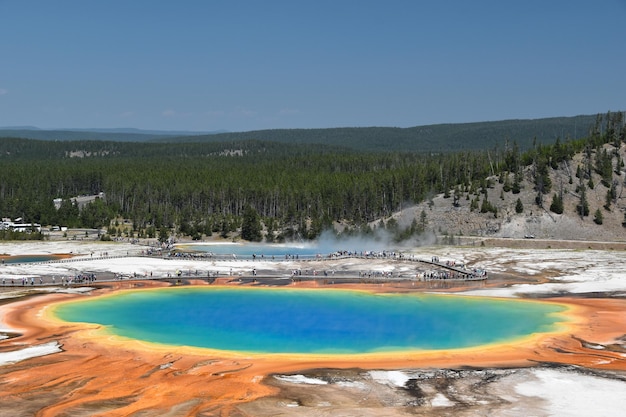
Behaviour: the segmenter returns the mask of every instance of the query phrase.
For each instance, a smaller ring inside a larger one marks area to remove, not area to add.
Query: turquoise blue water
[[[195,288],[173,288],[168,289],[125,292],[84,302],[61,304],[55,310],[56,316],[65,321],[95,323],[107,326],[110,332],[126,337],[164,344],[193,346],[232,351],[266,353],[366,353],[384,351],[463,348],[509,340],[538,332],[554,331],[564,307],[552,304],[470,298],[466,297],[406,294],[380,295],[356,291],[330,290]]]
[[[269,257],[273,256],[281,258],[288,256],[314,256],[320,254],[327,255],[334,251],[329,248],[323,248],[311,245],[306,246],[279,245],[246,243],[244,244],[208,244],[204,245],[200,244],[184,245],[180,245],[182,248],[196,252],[212,253],[216,255],[230,255],[234,254],[238,256],[262,256]]]
[[[16,255],[14,256],[9,256],[1,258],[2,263],[8,264],[17,263],[23,263],[42,262],[54,260],[59,259],[59,255]]]
[[[340,251],[352,254],[357,253],[364,253],[370,251],[378,251],[389,250],[389,248],[382,248],[380,243],[374,242],[356,242],[352,243],[337,241],[325,241],[321,242],[313,242],[301,245],[285,244],[250,243],[251,242],[241,243],[199,244],[196,243],[176,245],[176,247],[187,251],[203,253],[211,253],[219,256],[234,255],[245,257],[256,255],[257,256],[273,257],[283,258],[287,256],[293,257],[297,256],[304,257],[311,257],[319,255],[326,256]]]

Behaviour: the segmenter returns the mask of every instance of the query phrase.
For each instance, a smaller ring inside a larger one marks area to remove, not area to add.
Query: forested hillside
[[[296,144],[308,144],[315,143],[328,146],[338,145],[356,150],[375,152],[448,152],[465,151],[502,150],[514,140],[522,150],[529,150],[533,144],[552,144],[557,138],[566,139],[579,139],[587,136],[595,122],[597,116],[577,116],[575,117],[547,118],[532,120],[510,120],[491,122],[431,125],[406,128],[376,127],[358,128],[304,129],[282,129],[184,137],[177,139],[186,142],[192,141],[205,142],[224,142],[246,140],[258,140]],[[168,138],[161,141],[178,140]]]
[[[366,229],[371,222],[386,218],[404,206],[423,202],[442,192],[454,205],[462,198],[475,200],[479,210],[499,215],[489,202],[479,201],[489,186],[488,177],[499,176],[506,185],[502,192],[517,194],[530,168],[538,206],[546,204],[544,197],[554,192],[549,173],[578,152],[586,152],[585,162],[571,169],[579,171],[576,178],[584,178],[592,172],[602,172],[607,183],[612,184],[609,174],[621,173],[624,160],[605,146],[620,149],[626,131],[622,112],[597,117],[588,138],[576,140],[560,139],[551,144],[535,144],[523,152],[513,139],[505,149],[440,153],[402,152],[358,152],[347,148],[249,140],[220,143],[132,143],[89,141],[52,142],[4,138],[0,142],[0,214],[4,217],[21,217],[27,222],[74,227],[106,228],[111,236],[127,233],[110,222],[119,217],[132,220],[134,237],[179,234],[199,238],[216,233],[226,237],[240,236],[252,240],[312,239],[337,222],[348,225],[351,233]],[[80,210],[69,198],[106,192],[106,199],[97,201]],[[424,225],[415,221],[404,229],[395,231],[399,239],[424,232]],[[65,199],[59,211],[53,205],[53,198]]]
[[[91,143],[71,144],[63,152],[57,143],[18,140],[2,142],[11,146],[11,150],[2,149],[0,181],[0,211],[6,216],[20,217],[45,224],[86,225],[88,209],[80,214],[69,203],[57,212],[52,206],[52,198],[59,197],[67,199],[77,195],[107,192],[106,204],[100,204],[99,222],[90,222],[93,227],[107,225],[103,219],[118,213],[131,220],[140,230],[150,226],[171,228],[192,225],[204,234],[233,231],[239,227],[245,209],[249,205],[275,229],[289,228],[306,237],[313,237],[334,220],[346,219],[356,222],[370,221],[390,213],[404,201],[419,201],[432,191],[441,190],[445,182],[452,183],[451,177],[462,174],[471,180],[483,177],[489,172],[486,155],[471,153],[429,156],[409,153],[380,154],[358,153],[315,147],[256,142],[244,142],[232,148],[215,149],[213,144],[166,145],[163,149],[173,152],[157,155],[140,152],[143,145],[126,152],[120,150],[119,144]],[[33,155],[39,144],[50,151],[38,156]],[[148,146],[153,152],[158,147]]]
[[[282,129],[228,133],[216,131],[205,134],[186,132],[149,131],[133,129],[48,130],[32,128],[0,128],[0,138],[4,137],[56,141],[171,142],[176,143],[199,142],[214,142],[227,143],[253,140],[294,144],[317,144],[327,146],[339,146],[366,152],[449,152],[454,151],[503,149],[507,143],[515,141],[522,151],[529,149],[534,142],[539,144],[552,143],[558,138],[564,139],[577,139],[586,137],[595,122],[596,116],[582,116],[451,124],[426,125],[407,128],[382,127],[307,129]]]

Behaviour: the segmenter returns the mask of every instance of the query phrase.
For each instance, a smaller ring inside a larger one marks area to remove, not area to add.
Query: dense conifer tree
[[[553,196],[552,202],[550,206],[550,211],[551,211],[557,214],[562,214],[564,211],[563,201],[561,196],[558,194],[556,192]]]
[[[603,215],[601,210],[599,209],[597,209],[594,215],[594,222],[599,225],[603,224]]]
[[[257,242],[262,240],[262,232],[261,234],[262,226],[260,221],[260,217],[257,212],[252,206],[248,205],[245,209],[243,216],[241,231],[241,237],[246,240],[251,241]]]

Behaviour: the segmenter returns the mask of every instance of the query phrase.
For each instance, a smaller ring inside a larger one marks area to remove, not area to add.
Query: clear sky
[[[208,131],[219,130],[242,131],[273,128],[312,128],[358,126],[389,126],[406,127],[430,124],[593,114],[626,109],[626,0],[430,0],[206,0],[202,1],[114,0],[0,0],[0,126],[34,125],[42,128],[131,127],[146,129]]]

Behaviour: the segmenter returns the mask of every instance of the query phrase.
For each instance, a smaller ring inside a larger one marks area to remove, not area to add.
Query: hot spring
[[[271,257],[272,256],[283,257],[286,255],[297,256],[314,256],[320,253],[320,248],[316,246],[310,246],[280,245],[247,243],[243,244],[233,243],[224,243],[222,244],[187,244],[177,245],[176,247],[184,252],[188,252],[207,253],[222,256],[235,255],[245,257],[254,255]]]
[[[338,252],[354,254],[362,254],[370,252],[380,252],[391,249],[386,245],[379,242],[343,242],[334,240],[324,239],[320,241],[303,244],[291,244],[245,243],[194,243],[178,244],[174,246],[176,252],[212,255],[218,257],[229,257],[233,256],[243,258],[260,257],[280,259],[289,258],[297,258],[304,259],[330,255]]]
[[[199,288],[180,287],[154,290],[133,290],[87,300],[58,304],[52,312],[63,321],[101,324],[109,334],[162,344],[252,353],[355,354],[464,348],[511,341],[539,333],[557,331],[566,307],[551,303],[423,294],[381,294],[352,290],[315,290],[272,288],[229,288],[225,287]]]
[[[14,264],[27,263],[46,262],[51,261],[58,260],[70,257],[70,255],[64,254],[42,254],[38,255],[20,255],[4,256],[0,256],[0,262],[3,264]]]

